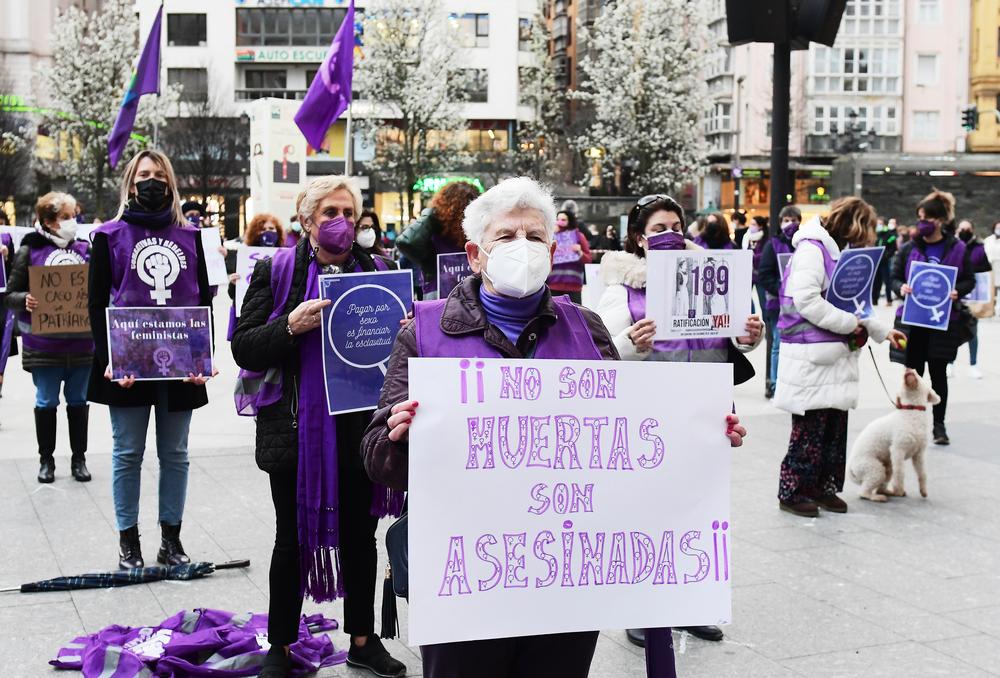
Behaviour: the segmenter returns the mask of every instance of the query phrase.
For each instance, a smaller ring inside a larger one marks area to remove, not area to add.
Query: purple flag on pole
[[[162,3],[153,23],[131,81],[122,101],[120,110],[108,139],[109,162],[112,168],[116,166],[125,148],[126,144],[133,129],[140,97],[144,94],[159,93],[160,47],[161,24],[163,8]]]
[[[333,40],[330,50],[314,78],[300,107],[294,118],[296,123],[311,146],[317,150],[321,150],[327,131],[336,119],[347,109],[351,101],[354,45],[354,21],[355,13],[354,0],[351,0],[347,13]]]

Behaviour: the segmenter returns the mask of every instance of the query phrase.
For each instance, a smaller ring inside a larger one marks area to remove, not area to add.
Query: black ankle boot
[[[74,479],[80,482],[86,482],[91,480],[91,475],[87,469],[85,455],[87,450],[89,405],[67,406],[67,417],[69,429],[70,446],[72,451],[71,472]]]
[[[40,460],[40,466],[37,478],[39,483],[52,483],[54,479],[55,464],[53,456],[56,444],[56,419],[57,415],[56,408],[34,408],[36,435]]]
[[[185,553],[179,537],[181,528],[181,524],[171,525],[161,521],[161,545],[157,557],[157,562],[166,565],[177,565],[189,563],[190,559]]]
[[[120,549],[119,568],[125,570],[145,567],[141,552],[140,537],[137,525],[120,532]]]

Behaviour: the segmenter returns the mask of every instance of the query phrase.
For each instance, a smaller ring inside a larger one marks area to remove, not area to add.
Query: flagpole
[[[350,103],[347,110],[346,133],[347,152],[346,159],[346,176],[353,176],[353,149],[352,126],[352,103]]]
[[[158,58],[157,69],[157,74],[156,111],[154,120],[153,137],[153,149],[158,149],[158,120],[160,109],[160,82],[162,82],[162,60]],[[162,48],[163,36],[161,31],[159,41],[158,57],[162,56]],[[165,0],[161,0],[160,13],[164,11]]]

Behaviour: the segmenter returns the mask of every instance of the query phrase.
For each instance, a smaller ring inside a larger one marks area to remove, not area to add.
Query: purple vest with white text
[[[93,352],[94,344],[90,333],[81,333],[50,335],[32,335],[31,330],[31,313],[22,310],[18,315],[18,327],[21,333],[24,346],[27,350],[60,354]],[[89,261],[89,244],[82,241],[75,241],[63,249],[50,243],[42,247],[31,248],[29,256],[29,266],[50,266],[84,264]]]
[[[850,336],[837,334],[821,328],[811,323],[801,316],[795,307],[793,301],[787,294],[786,290],[788,278],[794,259],[794,254],[785,269],[782,279],[780,290],[780,312],[777,326],[781,333],[781,341],[791,343],[803,343],[846,342]],[[826,278],[830,280],[837,264],[821,241],[809,239],[801,242],[797,251],[801,251],[801,244],[810,243],[821,250],[823,258]]]
[[[653,345],[654,360],[670,362],[691,362],[714,363],[728,362],[729,338],[697,338],[695,339],[681,339],[661,341],[655,341]],[[637,322],[646,317],[646,290],[642,288],[636,288],[626,285],[629,312],[633,322]]]
[[[417,353],[419,357],[458,357],[505,358],[497,349],[486,342],[481,332],[456,335],[445,334],[441,327],[442,316],[448,299],[414,303],[415,332],[417,343]],[[585,318],[579,308],[563,296],[552,297],[558,319],[538,340],[533,358],[550,359],[599,360],[604,359],[596,345]]]
[[[122,221],[106,223],[97,230],[107,236],[111,261],[111,274],[112,280],[110,305],[115,307],[200,306],[197,250],[198,230],[188,226],[171,225],[161,229],[148,229]]]
[[[790,241],[780,235],[773,235],[770,239],[776,258],[776,265],[778,265],[778,257],[783,254],[792,254],[795,250]],[[769,292],[765,292],[765,310],[773,313],[780,311],[780,302],[778,297]]]

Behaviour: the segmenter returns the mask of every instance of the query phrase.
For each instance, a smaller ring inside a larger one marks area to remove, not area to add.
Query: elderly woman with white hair
[[[351,636],[348,663],[387,678],[405,675],[405,665],[391,657],[374,631],[374,607],[377,561],[375,533],[379,517],[389,514],[389,491],[370,482],[362,465],[359,448],[371,411],[327,415],[322,365],[321,310],[331,302],[319,299],[319,274],[385,271],[386,263],[356,244],[354,223],[362,209],[360,191],[349,177],[329,176],[312,180],[298,202],[298,216],[304,233],[294,248],[280,248],[272,259],[257,263],[232,340],[233,356],[242,369],[235,394],[239,413],[256,416],[256,462],[269,476],[276,518],[276,538],[271,562],[268,640],[272,645],[259,676],[268,678],[290,675],[292,668],[287,648],[296,642],[304,595],[319,603],[344,598],[344,631]]]
[[[379,405],[361,445],[366,468],[371,479],[398,490],[406,489],[409,463],[408,430],[420,408],[408,395],[408,358],[413,357],[465,357],[604,360],[620,359],[613,340],[598,315],[569,301],[565,296],[553,297],[545,283],[551,269],[556,215],[552,197],[530,178],[505,179],[466,207],[463,229],[469,241],[465,248],[474,274],[458,285],[447,299],[416,303],[413,322],[397,335]],[[595,631],[429,645],[421,648],[424,674],[428,678],[517,678],[549,676],[576,678],[587,677],[599,633]]]

